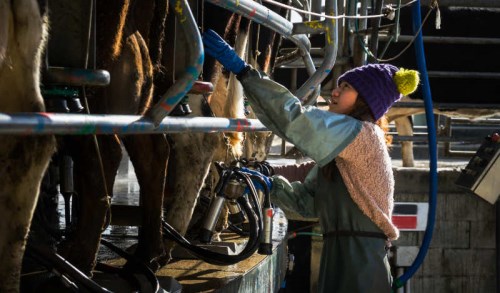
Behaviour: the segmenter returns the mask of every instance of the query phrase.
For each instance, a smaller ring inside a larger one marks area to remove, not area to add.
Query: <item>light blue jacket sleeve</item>
[[[362,126],[360,121],[349,116],[329,112],[313,106],[302,106],[299,100],[286,88],[268,78],[264,73],[252,69],[238,78],[243,86],[245,94],[259,120],[271,131],[294,144],[298,149],[313,159],[320,167],[324,166],[336,157],[347,145],[351,143],[360,131]]]
[[[316,218],[314,206],[315,187],[317,186],[316,182],[317,178],[318,166],[316,165],[308,174],[304,180],[304,184],[298,181],[290,183],[287,179],[280,175],[276,175],[272,176],[273,186],[271,192],[271,201],[284,211],[288,219],[299,220],[305,218]]]

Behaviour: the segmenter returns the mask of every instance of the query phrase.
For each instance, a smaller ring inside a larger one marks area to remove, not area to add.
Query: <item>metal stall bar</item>
[[[313,33],[317,34],[321,33],[325,33],[326,42],[325,53],[322,64],[317,70],[315,74],[319,80],[317,82],[318,85],[327,77],[335,63],[337,55],[338,45],[338,25],[334,23],[338,20],[334,19],[326,19],[322,21],[313,21],[293,24],[293,31],[295,34],[300,33]],[[328,0],[325,4],[325,15],[332,16],[336,16],[338,8],[337,7],[337,0]],[[317,95],[311,95],[303,101],[303,104],[311,104],[315,102]],[[310,79],[311,80],[316,76],[311,76]],[[312,82],[315,83],[314,79]]]
[[[92,114],[88,115],[76,114],[48,113],[40,112],[38,113],[18,113],[12,114],[0,113],[0,134],[31,135],[35,134],[40,135],[46,134],[67,135],[110,134],[139,134],[162,133],[195,132],[225,132],[229,131],[244,132],[267,131],[267,129],[258,119],[236,119],[205,117],[167,117],[157,124],[146,117],[135,115],[118,115]]]
[[[293,42],[299,49],[307,71],[310,77],[295,93],[298,98],[304,101],[305,100],[315,99],[319,93],[320,85],[330,71],[335,61],[337,36],[333,21],[326,21],[326,26],[325,31],[329,40],[327,51],[328,58],[324,58],[323,63],[317,71],[315,68],[310,53],[311,46],[308,38],[305,34],[294,35],[294,24],[264,6],[249,0],[227,0],[223,1],[215,0],[208,0],[209,2],[241,15],[267,27],[275,31]],[[333,15],[336,9],[336,0],[329,0],[328,8],[327,12]],[[306,98],[313,93],[312,98]]]
[[[439,5],[443,7],[451,6],[472,7],[484,7],[499,8],[500,4],[498,0],[473,0],[475,1],[467,0],[439,0]],[[434,0],[425,0],[421,1],[421,6],[430,6]],[[386,4],[394,4],[398,1],[396,0],[386,0]],[[405,3],[409,3],[412,1],[410,0],[406,0]]]
[[[181,74],[181,76],[166,92],[163,96],[151,110],[147,115],[149,117],[153,120],[155,125],[159,125],[162,121],[175,107],[184,97],[192,87],[194,83],[198,78],[202,70],[204,59],[204,52],[203,50],[201,36],[189,5],[186,0],[170,0],[171,5],[175,7],[174,11],[181,25],[183,31],[186,36],[186,40],[189,45],[188,47],[190,51],[188,65],[185,72]]]
[[[428,77],[441,78],[459,78],[466,79],[470,78],[483,79],[500,79],[500,73],[496,72],[463,72],[441,71],[429,71],[428,75],[430,76]]]
[[[179,21],[184,24],[183,29],[193,51],[186,71],[164,95],[162,99],[153,107],[146,117],[127,115],[91,115],[50,113],[16,114],[0,114],[0,133],[24,135],[31,134],[68,134],[79,135],[95,133],[100,134],[135,134],[177,132],[251,131],[266,131],[267,129],[257,120],[195,117],[191,118],[170,117],[163,122],[165,118],[192,87],[201,72],[204,59],[201,37],[188,4],[185,0],[172,0]],[[293,24],[265,7],[248,0],[238,0],[238,6],[234,0],[221,3],[215,0],[208,1],[254,20],[283,35],[291,40],[299,47],[307,69],[311,76],[295,94],[300,98],[305,98],[315,90],[318,95],[320,84],[328,74],[335,61],[337,36],[333,21],[326,21],[327,38],[334,41],[328,43],[328,56],[320,67],[321,70],[316,71],[311,57],[309,53],[310,43],[306,35],[292,35]],[[330,15],[335,12],[336,0],[330,0],[327,11]]]
[[[500,38],[472,37],[458,37],[436,36],[423,36],[424,43],[452,44],[457,44],[480,45],[500,45]],[[413,40],[415,36],[405,35],[399,35],[398,37],[399,41],[404,42],[409,42]],[[387,35],[381,34],[379,39],[382,41],[387,41],[391,37]]]

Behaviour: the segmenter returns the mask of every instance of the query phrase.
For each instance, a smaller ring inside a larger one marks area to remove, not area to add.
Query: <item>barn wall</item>
[[[446,7],[440,4],[440,16],[441,22],[440,29],[436,28],[435,22],[437,14],[436,10],[432,11],[429,18],[424,24],[422,30],[426,63],[429,76],[430,89],[433,101],[443,103],[484,104],[497,104],[500,85],[498,78],[500,63],[496,58],[492,58],[500,49],[500,32],[497,28],[500,22],[500,9],[491,8],[487,9],[455,7]],[[390,63],[399,67],[417,69],[414,46],[411,47]],[[411,7],[405,7],[401,12],[400,20],[401,36],[413,37]],[[403,39],[391,43],[382,59],[391,59],[399,54],[408,45],[408,39]],[[423,87],[419,87],[409,98],[422,99],[423,95]],[[380,54],[388,41],[381,41],[378,46]],[[437,37],[442,38],[440,42],[429,41],[426,37]],[[423,6],[422,11],[422,17],[426,16],[430,8]],[[456,38],[464,38],[470,40],[467,42],[456,42]],[[479,44],[471,41],[482,39],[489,41]]]
[[[477,196],[459,187],[454,183],[459,174],[459,169],[439,169],[438,176],[438,192],[436,222],[432,241],[427,256],[422,265],[410,282],[411,292],[496,292],[495,265],[495,207]],[[428,170],[411,168],[395,169],[396,187],[395,201],[400,202],[428,202]],[[423,232],[401,232],[401,238],[394,242],[393,246],[420,246],[423,238]]]

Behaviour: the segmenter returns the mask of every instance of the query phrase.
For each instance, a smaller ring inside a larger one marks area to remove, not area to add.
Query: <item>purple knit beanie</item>
[[[337,79],[337,86],[343,81],[345,81],[352,85],[365,100],[373,115],[376,121],[383,116],[394,103],[402,97],[393,79],[394,75],[399,69],[393,65],[387,64],[370,64],[354,68],[346,72]]]

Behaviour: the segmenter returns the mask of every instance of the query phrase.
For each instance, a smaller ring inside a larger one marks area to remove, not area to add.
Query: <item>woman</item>
[[[317,163],[303,183],[297,182],[289,183],[285,178],[278,176],[272,177],[271,199],[291,217],[296,213],[304,217],[319,217],[324,236],[324,241],[318,286],[319,292],[390,292],[392,280],[387,255],[387,242],[398,238],[399,232],[391,220],[393,205],[394,182],[391,163],[386,144],[384,132],[376,123],[402,94],[407,95],[416,90],[419,80],[417,71],[400,69],[389,64],[370,64],[353,69],[340,76],[330,99],[328,111],[311,106],[302,107],[300,101],[284,87],[248,65],[214,32],[209,30],[202,35],[206,52],[221,62],[224,67],[237,75],[257,116],[262,123],[276,134],[292,143]]]

